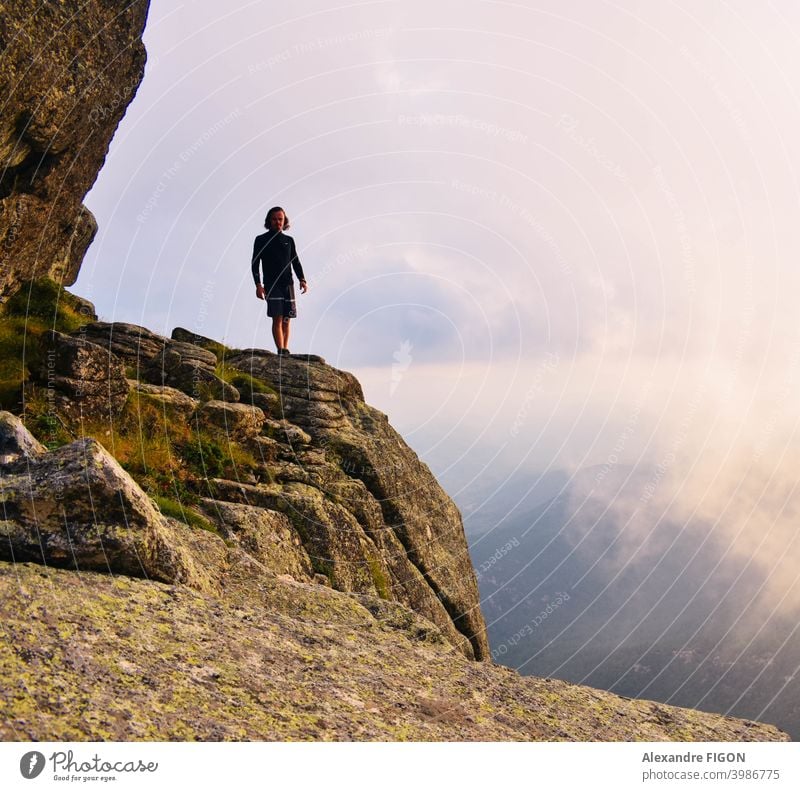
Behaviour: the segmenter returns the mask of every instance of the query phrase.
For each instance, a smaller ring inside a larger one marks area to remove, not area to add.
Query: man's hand
[[[302,279],[299,281],[301,292],[305,294],[308,290],[308,288],[306,280]]]
[[[256,294],[257,298],[263,300],[265,297],[265,293],[263,285],[257,285],[256,290]]]

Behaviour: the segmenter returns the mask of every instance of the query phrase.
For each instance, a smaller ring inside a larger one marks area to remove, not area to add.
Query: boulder
[[[67,292],[72,300],[76,311],[83,317],[87,323],[93,322],[97,321],[98,318],[94,304],[89,300],[81,296]]]
[[[347,372],[339,370],[316,360],[312,355],[293,355],[282,357],[263,350],[249,349],[231,355],[225,360],[230,365],[268,382],[282,397],[286,395],[303,400],[323,400],[328,401],[357,400],[364,401],[363,391],[356,377]]]
[[[202,505],[206,516],[217,525],[220,533],[226,539],[233,542],[275,574],[287,574],[298,581],[311,581],[314,574],[311,561],[296,530],[287,516],[276,511],[249,505],[229,503],[204,498]]]
[[[167,338],[140,326],[117,322],[111,323],[97,322],[88,326],[83,333],[85,338],[103,346],[122,360],[130,375],[153,385],[173,387],[200,401],[215,398],[236,402],[240,400],[239,391],[216,375],[217,359],[213,352],[193,344]]]
[[[104,348],[87,340],[81,335],[75,336],[62,334],[56,331],[47,331],[42,338],[44,357],[40,380],[53,395],[55,406],[73,419],[89,416],[106,420],[118,414],[124,405],[130,388],[122,365],[119,359]]]
[[[93,215],[80,203],[96,179],[117,126],[136,92],[144,72],[145,52],[141,41],[149,0],[132,0],[123,4],[88,0],[81,2],[28,3],[19,1],[3,3],[0,24],[0,48],[3,62],[0,71],[0,94],[3,104],[0,127],[0,247],[3,251],[3,265],[0,269],[0,303],[20,288],[23,282],[46,276],[67,286],[75,282],[84,254],[98,229]]]
[[[263,412],[259,408],[240,403],[232,403],[216,400],[211,400],[201,405],[197,411],[197,418],[201,424],[215,428],[223,432],[229,438],[233,440],[239,440],[257,436],[261,431],[266,419]]]
[[[199,346],[174,340],[166,340],[165,347],[143,367],[141,377],[150,383],[174,387],[199,400],[220,399],[237,403],[240,399],[239,391],[233,386],[216,375],[217,358],[213,353]]]
[[[199,401],[177,389],[166,386],[160,386],[134,380],[127,380],[132,389],[162,403],[165,408],[174,410],[186,416],[191,415],[199,405]]]
[[[46,453],[46,448],[33,437],[18,417],[6,411],[0,411],[0,468],[21,461],[35,461]]]
[[[369,540],[374,541],[383,568],[391,572],[391,597],[411,607],[436,624],[452,643],[479,660],[489,657],[488,637],[480,609],[477,581],[468,551],[460,513],[428,469],[389,423],[386,415],[366,404],[360,384],[353,375],[308,358],[280,358],[254,349],[229,356],[228,363],[265,381],[280,395],[283,421],[267,420],[264,431],[280,442],[289,445],[297,463],[278,467],[275,472],[275,480],[314,482],[314,466],[302,462],[305,443],[324,450],[328,458],[355,486],[349,488],[325,474],[323,488],[329,498],[337,492],[356,492],[356,499],[340,501]],[[317,524],[314,518],[306,520],[308,554],[336,556],[334,550],[311,550],[312,539],[322,547],[343,539],[335,527],[336,514],[327,513],[328,525]],[[346,574],[334,578],[334,586],[351,591],[358,590]],[[352,554],[347,544],[340,562]]]
[[[306,445],[310,444],[312,440],[310,435],[298,426],[293,424],[286,420],[280,420],[266,419],[264,422],[264,432],[280,443],[287,444],[291,447]]]
[[[33,459],[22,470],[18,465],[0,478],[0,498],[4,506],[0,529],[0,559],[21,562],[26,561],[78,570],[93,570],[118,573],[173,583],[179,582],[201,589],[209,588],[209,574],[196,563],[174,525],[170,525],[143,491],[95,439],[85,438]],[[182,524],[178,530],[190,530]]]
[[[271,438],[263,436],[250,437],[246,445],[256,458],[263,464],[270,464],[275,462],[278,458],[280,446],[278,442]]]
[[[280,417],[280,399],[276,394],[270,393],[263,393],[253,392],[249,400],[253,406],[259,407],[268,417]]]
[[[213,372],[217,363],[217,359],[213,352],[196,345],[169,339],[165,345],[161,355],[156,355],[155,362],[160,363],[169,371],[173,366],[186,365],[193,367],[199,367],[207,371]]]
[[[177,341],[188,343],[211,351],[215,353],[218,350],[224,348],[222,344],[210,338],[198,334],[192,331],[179,327],[175,327],[171,334],[171,339]]]
[[[325,359],[319,355],[309,354],[290,354],[288,358],[295,360],[308,362],[325,363]]]
[[[168,339],[151,331],[144,327],[120,322],[96,322],[86,327],[83,334],[86,339],[102,346],[122,360],[123,364],[137,376],[140,369],[144,367],[162,351]]]

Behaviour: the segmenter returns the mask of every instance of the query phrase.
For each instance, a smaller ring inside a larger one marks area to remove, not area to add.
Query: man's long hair
[[[290,222],[288,216],[283,208],[278,206],[270,208],[265,218],[264,225],[266,229],[269,229],[269,221],[272,215],[277,212],[283,212],[285,217],[284,225],[283,226],[283,230],[287,230],[290,226]]]

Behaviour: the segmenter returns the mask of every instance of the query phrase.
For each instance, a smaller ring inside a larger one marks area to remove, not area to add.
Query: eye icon
[[[24,754],[20,761],[20,770],[23,777],[27,779],[34,779],[41,773],[44,768],[45,762],[45,757],[41,752],[35,751],[31,751]]]

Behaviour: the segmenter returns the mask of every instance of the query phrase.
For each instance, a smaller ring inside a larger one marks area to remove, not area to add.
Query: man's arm
[[[297,254],[295,243],[292,237],[291,244],[292,259],[291,260],[292,266],[298,278],[300,284],[301,292],[305,293],[308,289],[307,283],[305,279],[301,263]]]
[[[258,299],[264,299],[264,289],[261,280],[260,264],[261,250],[259,244],[259,238],[255,238],[253,253],[251,261],[251,268],[252,274],[256,288],[256,295]]]

